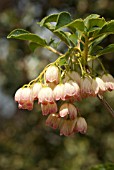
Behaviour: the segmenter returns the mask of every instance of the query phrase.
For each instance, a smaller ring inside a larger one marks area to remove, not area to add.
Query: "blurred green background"
[[[40,28],[36,23],[49,14],[65,11],[70,12],[73,18],[83,18],[92,13],[97,13],[104,17],[107,21],[113,19],[114,19],[114,0],[15,0],[2,0],[0,3],[0,170],[87,170],[96,164],[105,163],[114,163],[114,120],[96,97],[96,99],[90,98],[83,100],[80,104],[80,109],[83,115],[86,119],[88,123],[88,131],[86,135],[76,134],[71,137],[60,137],[58,131],[53,130],[45,125],[45,119],[47,118],[42,116],[39,106],[36,103],[32,111],[19,110],[13,99],[16,90],[24,84],[27,83],[38,75],[43,68],[50,62],[54,61],[58,57],[48,51],[41,48],[37,49],[33,54],[27,45],[27,42],[16,40],[7,40],[7,36],[13,29],[18,28],[26,29],[48,39],[52,36],[51,32],[43,28]],[[109,54],[101,58],[106,68],[114,77],[114,54]],[[110,105],[114,108],[114,92],[108,92],[105,96]],[[110,43],[114,42],[114,36],[112,35],[102,42],[104,46]],[[64,50],[64,46],[61,46],[61,51]]]

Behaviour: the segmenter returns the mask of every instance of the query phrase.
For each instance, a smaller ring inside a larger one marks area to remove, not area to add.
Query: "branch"
[[[108,111],[114,118],[114,111],[110,105],[108,103],[103,97],[102,95],[98,94],[97,96],[98,98]]]
[[[56,50],[52,47],[50,46],[46,46],[46,48],[54,53],[59,55],[63,55],[63,54]]]

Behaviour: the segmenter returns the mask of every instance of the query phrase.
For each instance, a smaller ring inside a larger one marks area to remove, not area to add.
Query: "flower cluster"
[[[23,87],[17,90],[16,94],[15,95],[15,101],[18,102],[18,107],[21,109],[25,109],[32,110],[34,101],[36,100],[39,102],[37,103],[41,105],[42,114],[44,115],[48,115],[48,117],[46,121],[46,124],[54,129],[59,129],[60,131],[60,135],[63,135],[68,136],[76,132],[85,133],[86,133],[87,129],[87,125],[86,121],[81,115],[78,108],[76,107],[74,103],[90,96],[96,97],[99,94],[103,94],[104,92],[114,90],[114,81],[113,77],[109,74],[105,74],[101,77],[94,77],[94,78],[89,75],[84,76],[82,77],[78,72],[74,71],[65,71],[63,75],[63,73],[64,72],[60,71],[60,68],[54,65],[50,65],[50,66],[46,68],[46,70],[43,75],[43,83],[39,81],[33,81],[33,83],[28,85],[27,87]]]

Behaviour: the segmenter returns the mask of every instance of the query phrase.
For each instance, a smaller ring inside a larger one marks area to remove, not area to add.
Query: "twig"
[[[114,111],[107,101],[106,102],[106,98],[105,100],[104,97],[102,95],[98,94],[97,96],[98,98],[105,107],[114,118]]]

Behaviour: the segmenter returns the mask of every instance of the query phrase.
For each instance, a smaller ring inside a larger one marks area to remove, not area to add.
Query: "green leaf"
[[[72,30],[75,30],[76,29],[82,32],[84,32],[85,26],[84,25],[84,21],[81,19],[77,19],[73,21],[66,25],[66,26]]]
[[[92,40],[91,40],[89,45],[91,45],[95,46],[102,42],[104,38],[105,39],[107,36],[108,35],[104,34],[100,36]]]
[[[98,27],[102,28],[106,22],[104,18],[93,18],[89,20],[88,23],[88,28],[90,32],[92,28]]]
[[[40,47],[37,43],[31,42],[29,45],[29,46],[32,52],[33,50],[33,53],[35,49],[39,47]]]
[[[103,27],[99,33],[100,34],[114,34],[114,20],[110,20],[112,21],[107,22]]]
[[[90,19],[95,19],[100,17],[100,15],[96,14],[92,14],[88,16],[84,19],[84,23],[87,28],[88,28],[88,23]]]
[[[71,44],[68,36],[66,32],[62,31],[57,31],[53,33],[60,38],[63,42],[65,42],[66,45],[70,46]]]
[[[98,53],[97,56],[100,56],[105,54],[114,52],[114,44],[111,44],[109,45]]]
[[[41,22],[37,23],[41,25],[39,26],[45,26],[46,23],[55,22],[56,22],[57,18],[59,14],[54,14],[47,16],[42,19]]]
[[[58,15],[57,19],[57,23],[56,26],[55,31],[59,29],[60,29],[66,25],[71,22],[71,15],[67,12],[62,12]]]
[[[16,29],[12,31],[7,37],[8,38],[13,38],[22,40],[26,40],[37,43],[39,46],[46,46],[46,41],[40,37],[35,34],[29,32],[23,29]]]
[[[99,51],[100,52],[103,48],[103,47],[98,45],[96,46],[94,46],[89,49],[89,54],[93,56],[97,55]]]
[[[75,34],[71,34],[69,37],[70,41],[76,46],[77,44],[78,36]]]

